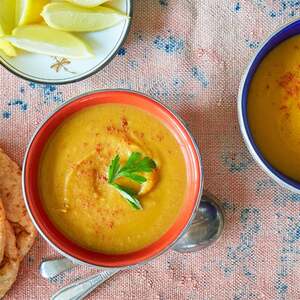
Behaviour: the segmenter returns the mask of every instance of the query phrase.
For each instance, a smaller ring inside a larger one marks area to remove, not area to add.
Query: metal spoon
[[[108,280],[108,279],[120,271],[117,269],[110,269],[112,270],[102,271],[95,275],[93,275],[89,277],[75,282],[61,289],[54,294],[51,298],[51,300],[79,300],[83,299],[101,284]]]
[[[57,259],[50,259],[42,261],[39,268],[40,272],[40,273],[44,278],[49,279],[53,278],[57,276],[62,273],[66,272],[67,271],[79,265],[74,264],[71,260],[70,260],[66,258],[61,258]]]
[[[195,252],[208,247],[217,241],[221,235],[224,228],[224,218],[221,207],[219,205],[216,198],[212,194],[205,192],[201,198],[200,205],[194,217],[193,221],[191,225],[187,230],[185,234],[175,244],[172,249],[178,252],[183,253]]]
[[[215,197],[208,193],[204,193],[200,202],[200,205],[196,213],[192,224],[187,231],[173,247],[173,250],[181,253],[198,251],[198,250],[206,248],[216,242],[220,237],[224,227],[224,217],[221,208],[217,203]],[[82,299],[102,283],[121,270],[111,270],[103,271],[84,280],[78,281],[71,284],[58,291],[51,299],[54,300],[65,300],[67,299],[78,300]],[[71,268],[77,266],[64,258],[59,260],[51,260],[42,262],[40,266],[40,271],[43,277],[47,278],[51,278]]]

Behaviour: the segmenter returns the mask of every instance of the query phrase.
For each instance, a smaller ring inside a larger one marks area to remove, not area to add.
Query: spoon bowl
[[[172,249],[178,252],[185,253],[194,252],[208,247],[217,241],[221,235],[224,227],[224,217],[221,208],[217,202],[215,197],[208,193],[204,193],[200,202],[198,209],[195,214],[195,216],[191,225],[186,232],[181,238],[173,247]]]

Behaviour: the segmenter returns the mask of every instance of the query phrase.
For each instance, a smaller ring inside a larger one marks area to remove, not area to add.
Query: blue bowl
[[[284,41],[296,35],[300,34],[300,20],[297,20],[281,28],[269,37],[262,45],[254,56],[242,78],[238,98],[238,115],[241,132],[247,147],[254,159],[267,174],[282,186],[283,186],[294,192],[300,193],[300,183],[288,177],[273,167],[265,158],[255,143],[249,126],[247,111],[247,104],[250,85],[253,77],[260,64],[269,52]]]

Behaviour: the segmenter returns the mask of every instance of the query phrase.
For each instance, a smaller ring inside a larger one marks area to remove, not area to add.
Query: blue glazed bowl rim
[[[273,179],[282,186],[296,193],[300,193],[300,183],[288,177],[273,167],[265,158],[257,146],[251,133],[247,115],[247,105],[249,88],[253,77],[260,64],[272,49],[276,47],[284,41],[293,36],[300,34],[300,19],[289,23],[280,28],[267,38],[263,44],[259,48],[249,64],[242,78],[240,85],[238,99],[237,103],[238,107],[238,118],[241,132],[247,147],[249,151],[255,160],[266,173]]]

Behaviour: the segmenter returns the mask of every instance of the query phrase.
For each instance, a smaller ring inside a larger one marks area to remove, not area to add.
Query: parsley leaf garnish
[[[114,183],[112,183],[112,186],[117,190],[118,190],[122,197],[126,199],[131,206],[136,209],[141,210],[142,208],[142,207],[139,201],[136,197],[136,192],[130,188]]]
[[[108,183],[117,190],[118,190],[122,197],[126,199],[133,208],[138,209],[143,209],[137,197],[137,193],[133,190],[131,188],[120,185],[115,182],[119,177],[125,177],[139,184],[141,184],[147,181],[145,177],[137,173],[148,172],[152,172],[156,168],[156,164],[151,158],[147,157],[143,158],[141,153],[137,152],[133,152],[128,159],[124,166],[120,166],[120,156],[118,155],[115,156],[110,165],[108,171]]]

